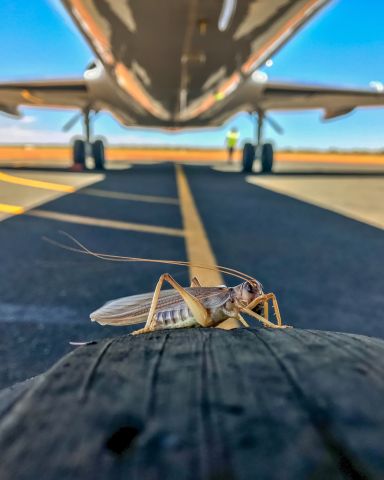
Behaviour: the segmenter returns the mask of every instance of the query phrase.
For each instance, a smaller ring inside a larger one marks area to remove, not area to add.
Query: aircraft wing
[[[384,93],[367,89],[336,88],[320,86],[270,82],[260,83],[249,79],[241,86],[227,99],[217,101],[215,106],[201,119],[211,124],[220,124],[239,111],[262,111],[279,110],[286,111],[316,109],[322,109],[324,113],[323,118],[328,119],[335,118],[353,111],[356,107],[379,106],[384,106]]]
[[[20,116],[19,106],[50,107],[53,108],[77,108],[82,109],[88,105],[90,100],[86,85],[83,80],[56,80],[48,81],[28,81],[0,83],[0,112],[15,116]]]

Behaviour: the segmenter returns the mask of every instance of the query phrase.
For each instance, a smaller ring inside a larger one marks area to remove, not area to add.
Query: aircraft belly
[[[243,77],[240,72],[247,74],[266,60],[265,55],[273,52],[280,40],[291,35],[303,17],[314,8],[329,0],[238,0],[233,2],[234,7],[226,26],[220,30],[219,25],[225,3],[231,2],[194,0],[164,0],[160,2],[140,0],[61,0],[90,42],[105,67],[116,80],[119,87],[133,99],[148,119],[155,118],[164,124],[181,124],[187,120],[199,116],[204,106],[211,107],[217,94],[227,96],[238,87]]]

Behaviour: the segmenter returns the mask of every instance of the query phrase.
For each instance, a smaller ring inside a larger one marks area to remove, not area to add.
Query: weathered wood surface
[[[292,329],[284,331],[258,329],[225,331],[217,329],[190,329],[158,332],[139,336],[123,336],[78,348],[39,378],[4,411],[0,418],[0,480],[49,479],[160,479],[164,480],[203,479],[303,479],[384,478],[384,342],[362,336]]]

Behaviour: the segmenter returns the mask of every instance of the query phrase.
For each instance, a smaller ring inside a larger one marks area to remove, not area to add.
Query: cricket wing
[[[108,302],[90,315],[91,320],[103,325],[124,326],[144,323],[147,319],[153,296],[153,292],[121,298]],[[186,290],[200,300],[205,307],[211,309],[216,308],[223,304],[228,298],[228,289],[215,287],[198,287],[196,288],[186,288]],[[173,289],[161,291],[159,297],[155,313],[167,310],[174,310],[178,308],[184,308],[185,304],[180,295]]]
[[[152,300],[153,296],[153,292],[125,297],[110,301],[95,311],[90,314],[91,321],[94,321],[102,325],[114,325],[118,326],[131,325],[142,323],[146,321]],[[165,290],[160,293],[159,299],[159,303],[163,300],[171,296],[178,297],[174,290]]]

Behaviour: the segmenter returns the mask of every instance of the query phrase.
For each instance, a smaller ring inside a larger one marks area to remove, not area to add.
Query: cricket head
[[[240,304],[249,308],[253,309],[252,305],[257,298],[263,295],[263,291],[261,283],[256,280],[248,281],[242,283],[234,288],[236,296],[236,298]],[[258,305],[255,307],[257,308],[260,306]]]

